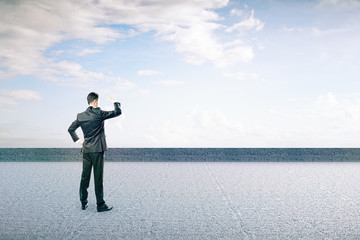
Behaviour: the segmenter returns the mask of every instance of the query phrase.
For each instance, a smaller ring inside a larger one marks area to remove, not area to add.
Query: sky
[[[112,110],[113,106],[107,97],[113,97],[120,102],[123,114],[119,117],[106,121],[105,130],[109,147],[237,147],[360,147],[360,0],[306,0],[300,1],[266,0],[261,1],[221,0],[118,0],[69,1],[43,0],[0,0],[0,147],[76,147],[67,130],[78,114],[88,107],[86,99],[88,93],[94,91],[100,95],[100,107],[104,110]],[[82,137],[80,127],[76,132]]]

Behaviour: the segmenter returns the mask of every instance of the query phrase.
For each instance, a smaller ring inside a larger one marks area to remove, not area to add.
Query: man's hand
[[[116,102],[115,98],[111,97],[108,97],[107,99],[112,102],[114,102],[112,103]]]
[[[83,141],[79,140],[75,143],[77,143],[81,146],[83,146]]]

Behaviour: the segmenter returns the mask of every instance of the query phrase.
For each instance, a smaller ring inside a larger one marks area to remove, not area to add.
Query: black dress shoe
[[[100,212],[109,211],[114,207],[110,206],[110,207],[105,204],[102,205],[97,207],[97,211]]]
[[[88,203],[82,203],[82,210],[84,210],[88,207]]]

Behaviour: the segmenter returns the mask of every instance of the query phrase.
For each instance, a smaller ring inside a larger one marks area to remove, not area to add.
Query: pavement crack
[[[244,222],[242,217],[238,210],[235,208],[233,202],[231,198],[226,192],[223,185],[219,180],[212,170],[210,168],[208,164],[209,163],[206,163],[206,167],[213,181],[220,193],[225,203],[231,211],[234,216],[235,219],[237,220],[240,227],[241,231],[239,234],[240,239],[254,239],[253,234],[249,233],[248,231],[244,229]]]
[[[141,162],[137,163],[125,177],[124,180],[119,182],[118,185],[107,195],[109,196],[108,199],[110,199],[114,196],[113,193],[114,193],[126,183],[130,178],[138,167],[140,166]]]

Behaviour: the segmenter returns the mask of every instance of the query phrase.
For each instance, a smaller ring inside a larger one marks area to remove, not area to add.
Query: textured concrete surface
[[[104,193],[107,204],[115,207],[111,212],[97,213],[93,185],[92,181],[89,190],[89,206],[87,210],[81,210],[78,195],[81,167],[80,162],[37,163],[33,162],[17,163],[1,162],[0,167],[0,194],[1,198],[0,211],[0,239],[360,239],[360,163],[185,163],[163,162],[156,163],[136,162],[132,163],[110,162],[105,163]]]

